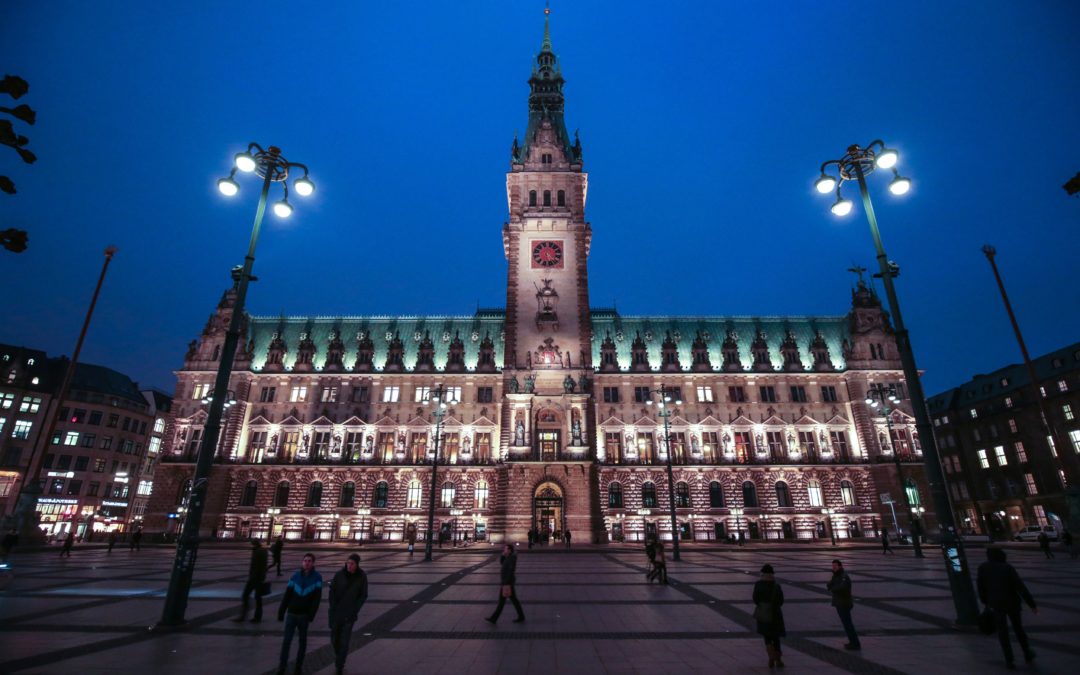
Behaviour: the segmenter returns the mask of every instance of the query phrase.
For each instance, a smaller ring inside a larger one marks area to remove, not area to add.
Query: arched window
[[[441,492],[441,506],[444,508],[453,508],[456,494],[456,487],[454,483],[450,482],[447,482],[443,484]]]
[[[743,503],[744,507],[754,508],[758,506],[756,487],[754,483],[750,481],[745,481],[742,486],[743,498]]]
[[[250,507],[254,506],[256,501],[257,485],[258,485],[256,480],[250,480],[245,483],[240,503],[240,506],[245,507]]]
[[[642,499],[643,507],[648,508],[655,508],[657,504],[656,488],[654,483],[650,482],[645,482],[642,486]]]
[[[675,487],[675,503],[677,508],[690,508],[690,493],[688,484],[684,482],[678,482]]]
[[[609,508],[623,508],[623,493],[621,484],[617,482],[614,482],[609,485]]]
[[[842,503],[846,506],[852,506],[856,505],[856,499],[855,490],[852,482],[848,480],[842,480],[840,484]]]
[[[388,483],[385,481],[381,481],[376,484],[373,494],[372,508],[387,508],[388,502]]]
[[[709,486],[710,508],[724,508],[724,497],[722,485],[717,481],[712,481]]]
[[[533,207],[537,206],[537,193],[534,189],[529,192],[529,206]]]
[[[421,507],[422,492],[421,491],[421,484],[419,480],[414,479],[409,482],[407,489],[407,499],[406,508],[411,509],[417,509]]]
[[[789,487],[787,483],[783,481],[778,481],[775,485],[778,507],[783,508],[788,508],[792,507],[792,502]]]
[[[810,479],[808,482],[808,494],[811,507],[820,507],[824,506],[822,488],[820,481],[816,479]]]
[[[565,191],[560,189],[557,193],[557,205],[561,207],[566,205],[565,200]]]
[[[353,508],[355,499],[355,482],[350,481],[343,484],[341,491],[339,502],[339,508]]]
[[[323,484],[319,481],[315,481],[310,484],[305,507],[320,507],[322,498]]]
[[[286,507],[288,504],[290,486],[287,481],[282,481],[277,484],[274,499],[273,506],[278,507]]]
[[[488,506],[488,502],[489,490],[487,482],[483,480],[479,480],[475,485],[474,492],[474,508],[479,509],[486,509]]]
[[[547,207],[551,207],[551,191],[546,189],[543,193],[543,206]]]
[[[905,488],[907,492],[907,496],[911,506],[913,507],[917,507],[921,505],[921,500],[917,486],[914,480],[909,477],[905,482]]]

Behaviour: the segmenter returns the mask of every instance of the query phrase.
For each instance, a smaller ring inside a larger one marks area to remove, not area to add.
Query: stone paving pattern
[[[932,547],[922,561],[903,550],[887,558],[873,548],[760,547],[684,549],[682,562],[669,562],[670,587],[645,584],[643,551],[634,547],[520,549],[518,590],[528,622],[514,625],[510,606],[496,627],[483,622],[497,600],[497,548],[480,544],[466,549],[440,549],[431,563],[396,548],[367,547],[360,553],[372,588],[352,640],[347,673],[628,673],[743,672],[768,671],[762,642],[752,629],[750,593],[761,564],[771,562],[785,591],[787,672],[911,673],[1005,671],[996,638],[952,628],[953,608],[942,564]],[[249,558],[245,548],[203,546],[188,611],[189,624],[178,631],[149,630],[159,619],[173,551],[166,547],[146,547],[139,552],[78,546],[70,560],[53,551],[17,552],[12,558],[14,576],[0,596],[0,673],[272,673],[276,669],[282,625],[275,618],[285,577],[275,579],[262,624],[234,623]],[[1080,646],[1080,562],[1059,553],[1053,561],[1026,547],[1008,552],[1039,604],[1040,612],[1023,616],[1038,657],[1035,663],[1018,669],[1044,673],[1075,672]],[[863,636],[861,653],[843,651],[844,634],[824,588],[832,557],[842,557],[855,585],[855,623]],[[325,602],[310,633],[305,673],[333,673]],[[316,548],[318,570],[330,578],[351,550]],[[306,548],[296,543],[286,548],[283,568],[294,569]],[[984,559],[983,549],[970,549],[973,566]]]

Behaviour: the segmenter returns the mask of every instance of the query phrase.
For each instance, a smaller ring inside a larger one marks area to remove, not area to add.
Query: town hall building
[[[890,502],[903,503],[902,488],[919,504],[927,494],[920,445],[906,399],[887,421],[863,402],[871,386],[884,385],[903,393],[901,365],[889,320],[877,296],[860,280],[838,316],[628,316],[590,304],[589,267],[592,228],[586,217],[588,182],[580,139],[567,133],[562,76],[547,25],[529,82],[527,131],[513,142],[506,182],[508,214],[501,233],[507,265],[506,305],[464,316],[247,317],[230,384],[230,396],[208,489],[203,535],[227,538],[388,541],[426,535],[433,460],[438,462],[435,531],[450,540],[523,541],[530,529],[546,535],[572,531],[575,541],[597,543],[679,537],[684,540],[876,537],[881,527],[910,529],[908,514],[893,515]],[[166,445],[143,526],[147,532],[175,532],[182,521],[226,327],[234,309],[235,289],[229,289],[184,358],[178,377]],[[894,468],[894,452],[904,464],[904,489]],[[436,418],[433,392],[447,405]],[[673,497],[678,531],[673,533],[669,509]]]

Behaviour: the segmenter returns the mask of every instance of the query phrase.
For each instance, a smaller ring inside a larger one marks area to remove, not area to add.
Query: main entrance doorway
[[[533,527],[537,533],[541,542],[546,542],[558,532],[559,536],[565,529],[565,515],[563,494],[559,486],[550,482],[545,482],[538,486],[534,494],[533,507]]]

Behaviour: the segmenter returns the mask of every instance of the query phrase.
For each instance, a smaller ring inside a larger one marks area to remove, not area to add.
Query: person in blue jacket
[[[278,611],[278,621],[285,621],[285,630],[277,675],[284,675],[288,661],[293,634],[299,631],[299,643],[297,657],[294,668],[294,673],[303,673],[303,662],[306,652],[308,627],[315,617],[321,601],[323,582],[321,575],[315,569],[315,555],[308,553],[303,556],[301,569],[292,575],[286,587],[285,593]]]

